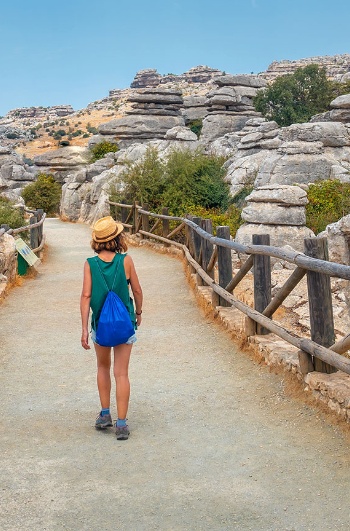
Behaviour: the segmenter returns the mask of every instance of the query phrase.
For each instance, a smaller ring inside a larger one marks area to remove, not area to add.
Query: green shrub
[[[201,137],[200,136],[203,125],[203,121],[200,119],[196,119],[198,120],[194,120],[188,123],[188,127],[189,127],[191,131],[197,135],[197,138]]]
[[[35,209],[40,208],[44,210],[48,216],[58,214],[61,196],[61,186],[57,183],[55,181],[52,175],[42,173],[37,176],[37,181],[26,186],[22,191],[22,196],[27,206]]]
[[[98,144],[97,144],[91,148],[91,162],[94,162],[102,158],[108,153],[112,152],[116,152],[120,149],[117,145],[110,142],[102,142]]]
[[[88,124],[86,128],[86,129],[89,133],[94,134],[92,135],[98,134],[98,130],[97,128],[92,126]]]
[[[146,202],[151,210],[158,211],[161,206],[167,206],[172,215],[185,215],[191,208],[199,206],[208,209],[215,209],[224,212],[227,208],[230,201],[229,186],[225,181],[226,172],[222,166],[225,159],[211,155],[206,155],[200,151],[193,152],[189,150],[174,150],[169,156],[166,162],[161,160],[156,148],[149,147],[142,161],[132,165],[123,174],[124,189],[118,200],[123,199],[129,202],[137,199],[141,204]]]
[[[10,133],[6,134],[6,137],[9,139],[19,139],[20,137],[20,135],[16,133]]]
[[[127,202],[138,200],[141,205],[147,203],[151,211],[157,211],[162,206],[162,199],[165,187],[165,164],[160,160],[157,149],[153,147],[148,147],[144,158],[140,162],[130,165],[128,169],[123,173],[122,178],[124,186],[124,190],[119,197],[114,199],[118,201],[123,200]]]
[[[234,237],[238,229],[243,222],[241,215],[241,210],[234,205],[230,205],[227,211],[224,213],[217,209],[206,209],[202,207],[190,207],[188,213],[192,215],[200,217],[203,219],[211,219],[213,226],[213,234],[216,235],[216,227],[221,226],[229,226],[231,236]]]
[[[309,202],[306,207],[306,225],[316,234],[324,230],[328,224],[336,222],[344,216],[350,213],[350,183],[344,183],[338,180],[322,180],[310,185],[308,191],[308,198]]]
[[[335,95],[332,92],[332,84],[327,78],[325,69],[316,64],[310,64],[305,67],[296,69],[294,73],[279,77],[265,89],[259,90],[254,100],[254,105],[257,111],[262,113],[268,120],[274,120],[281,126],[288,126],[294,123],[308,122],[312,116],[328,110],[330,103]]]
[[[20,210],[13,207],[13,203],[4,197],[0,197],[0,225],[4,224],[9,225],[12,229],[24,226],[26,224],[23,213]]]
[[[162,199],[163,205],[168,207],[173,215],[181,215],[186,213],[191,205],[200,206],[209,209],[219,209],[223,211],[227,209],[230,200],[229,191],[229,185],[225,180],[226,170],[223,168],[224,158],[213,155],[206,155],[199,150],[193,152],[189,150],[174,150],[170,155],[166,164],[166,174],[165,189]]]

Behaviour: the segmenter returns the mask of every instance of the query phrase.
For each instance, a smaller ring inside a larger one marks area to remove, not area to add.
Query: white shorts
[[[134,344],[137,340],[136,334],[134,333],[133,335],[129,337],[129,339],[123,344]],[[93,342],[97,344],[98,344],[96,341],[96,333],[92,328],[91,333],[91,337]]]

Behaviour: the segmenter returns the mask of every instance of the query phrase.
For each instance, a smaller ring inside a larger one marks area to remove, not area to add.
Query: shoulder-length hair
[[[91,242],[91,247],[98,255],[101,251],[105,250],[117,253],[122,253],[127,251],[128,247],[122,232],[113,239],[106,242],[97,242],[93,240]]]

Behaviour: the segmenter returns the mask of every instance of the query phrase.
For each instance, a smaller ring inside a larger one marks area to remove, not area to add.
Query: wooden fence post
[[[132,209],[132,224],[131,233],[134,234],[135,234],[136,230],[138,213],[138,208],[137,210],[138,202],[136,201],[134,201]]]
[[[149,216],[146,214],[141,214],[141,226],[143,231],[149,232]],[[143,204],[142,207],[143,210],[148,211],[149,209],[149,205],[147,204]],[[145,237],[145,236],[141,234],[141,238],[144,239]]]
[[[163,219],[162,222],[162,236],[165,237],[170,233],[170,221],[167,219]],[[169,214],[169,210],[167,207],[163,207],[162,210],[162,215],[164,215],[168,216]],[[166,247],[170,247],[170,244],[166,243],[164,243],[165,248]]]
[[[210,259],[212,255],[214,246],[207,240],[203,239],[202,244],[202,267],[207,274],[212,278],[214,278],[214,267],[209,273],[207,270]],[[208,234],[213,234],[212,221],[211,219],[205,219],[201,221],[201,226]]]
[[[200,255],[201,253],[201,236],[194,230],[192,230],[194,249],[194,258],[199,265],[201,265]],[[192,219],[193,223],[194,223],[199,226],[201,225],[201,218],[199,217],[195,217],[195,215]]]
[[[40,246],[42,241],[43,235],[43,224],[41,224],[38,228],[38,236],[39,244]],[[41,221],[42,217],[43,217],[44,211],[43,209],[37,209],[36,212],[37,217],[38,221]]]
[[[307,279],[309,307],[311,334],[311,339],[322,346],[329,347],[334,343],[335,339],[333,315],[330,276],[312,271],[307,271]],[[304,251],[306,255],[323,260],[329,260],[327,242],[327,238],[306,238],[304,241]],[[320,372],[331,373],[337,371],[334,367],[314,357],[313,363],[315,370]]]
[[[121,222],[124,223],[125,223],[128,216],[128,209],[124,207],[121,207]],[[122,203],[125,203],[125,201],[122,201]]]
[[[217,245],[218,253],[218,267],[219,285],[224,288],[227,286],[232,279],[233,270],[232,267],[232,262],[231,249]],[[230,240],[230,228],[227,226],[218,226],[216,229],[216,235],[218,238]],[[219,296],[219,305],[228,307],[231,306],[226,300]]]
[[[269,256],[259,255],[254,255],[254,264],[253,268],[254,274],[254,309],[262,313],[271,301],[271,262]],[[252,237],[252,241],[253,245],[270,245],[270,236],[267,234],[254,234]],[[269,330],[259,324],[256,327],[257,334],[262,335],[268,334]]]
[[[38,230],[37,228],[34,228],[30,230],[30,245],[32,249],[39,247],[39,243]],[[34,213],[34,215],[30,217],[30,225],[34,224],[38,222],[37,216]]]
[[[186,245],[188,248],[191,256],[194,258],[194,247],[193,236],[193,232],[192,228],[188,225],[186,223],[186,229],[185,227],[186,235]],[[193,216],[189,215],[186,216],[188,220],[193,221]]]

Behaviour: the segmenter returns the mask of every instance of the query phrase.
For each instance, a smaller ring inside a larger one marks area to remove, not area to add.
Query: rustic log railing
[[[135,203],[131,205],[109,202],[122,209],[121,218],[124,226],[134,234],[138,233],[143,238],[151,238],[168,245],[174,245],[182,250],[191,270],[195,274],[198,285],[206,285],[212,288],[212,302],[214,306],[234,306],[246,315],[246,332],[247,336],[272,332],[299,349],[300,370],[305,374],[313,370],[330,373],[338,369],[350,375],[350,359],[343,355],[350,349],[350,333],[339,341],[335,342],[330,276],[350,280],[350,266],[340,264],[328,261],[327,244],[326,238],[309,238],[304,241],[305,253],[288,250],[269,245],[269,235],[254,235],[252,244],[244,245],[230,239],[229,227],[216,227],[216,237],[212,233],[211,221],[189,216],[185,218],[166,215],[164,208],[162,214],[153,213]],[[311,339],[300,337],[272,319],[273,315],[283,302],[306,274],[307,280],[311,333]],[[277,258],[297,266],[275,296],[271,298],[271,257]],[[254,284],[254,309],[235,297],[232,292],[250,270],[253,270]],[[233,277],[232,266],[232,251],[248,256],[238,272]],[[178,223],[176,228],[169,229],[169,223]],[[182,241],[173,240],[181,233]],[[161,235],[156,233],[156,229],[161,231]],[[214,266],[218,266],[214,276]]]
[[[41,251],[44,246],[45,242],[45,236],[43,230],[43,225],[46,217],[46,213],[41,209],[33,210],[25,209],[26,212],[32,214],[29,220],[29,224],[15,229],[11,229],[8,225],[1,225],[0,233],[0,237],[6,232],[7,234],[14,235],[20,234],[21,232],[30,231],[30,247],[34,253]]]

